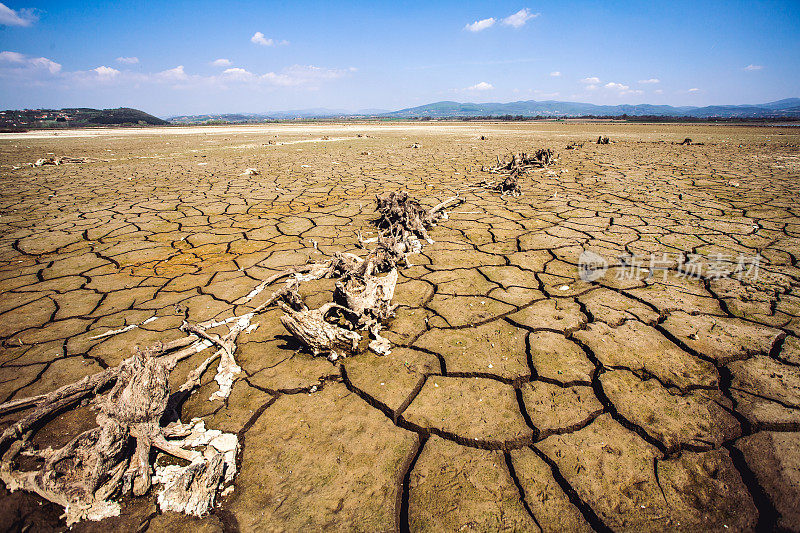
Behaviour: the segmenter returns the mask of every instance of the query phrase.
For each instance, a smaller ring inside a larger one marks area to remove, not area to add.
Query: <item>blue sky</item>
[[[759,103],[800,95],[800,2],[675,1],[663,2],[512,1],[472,2],[117,2],[5,0],[0,6],[0,108],[63,107],[136,107],[163,117],[176,114],[251,112],[320,107],[352,110],[370,108],[396,109],[443,100],[490,102],[549,99],[603,104],[636,103],[691,105]]]

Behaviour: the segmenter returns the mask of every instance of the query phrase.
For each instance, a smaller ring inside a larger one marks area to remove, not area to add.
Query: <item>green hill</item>
[[[37,129],[115,125],[123,126],[146,125],[166,125],[168,122],[140,110],[129,108],[103,109],[81,108],[65,108],[60,110],[44,109],[9,110],[0,112],[0,129]]]

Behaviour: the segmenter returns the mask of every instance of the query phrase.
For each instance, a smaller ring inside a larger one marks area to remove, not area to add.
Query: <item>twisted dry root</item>
[[[119,514],[119,504],[109,500],[117,494],[143,495],[148,492],[153,483],[150,455],[153,447],[191,463],[182,469],[202,469],[206,475],[190,479],[178,486],[173,486],[166,497],[159,496],[163,510],[176,508],[176,501],[194,502],[193,506],[180,509],[199,516],[208,512],[224,480],[223,473],[235,471],[234,455],[210,445],[202,452],[189,449],[187,443],[167,440],[176,435],[175,426],[165,428],[160,425],[170,399],[168,377],[178,360],[178,354],[162,358],[163,345],[140,350],[117,366],[63,387],[34,402],[36,410],[6,430],[0,439],[0,447],[9,446],[0,463],[0,478],[11,491],[21,489],[37,493],[46,499],[64,507],[68,526],[83,519],[97,520]],[[96,418],[98,426],[80,434],[59,449],[29,450],[27,444],[35,426],[90,395],[99,412]],[[21,453],[43,459],[42,466],[31,472],[16,469],[15,460]],[[199,379],[192,378],[180,390],[189,390],[199,383]],[[109,386],[110,390],[101,396],[100,391]],[[206,367],[210,357],[201,367]]]

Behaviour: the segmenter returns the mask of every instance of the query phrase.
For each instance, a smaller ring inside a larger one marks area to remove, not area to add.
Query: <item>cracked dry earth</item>
[[[366,352],[334,363],[306,354],[284,331],[276,308],[254,317],[259,329],[239,336],[237,360],[243,371],[226,402],[207,400],[217,387],[208,371],[201,387],[183,406],[182,420],[201,416],[209,427],[237,433],[242,444],[235,489],[204,519],[157,511],[154,496],[123,500],[122,516],[75,525],[78,531],[259,531],[311,529],[445,531],[489,530],[618,531],[800,529],[800,207],[800,132],[793,128],[582,124],[350,125],[117,130],[0,137],[0,401],[40,394],[123,361],[138,346],[179,338],[182,318],[196,322],[248,312],[269,295],[267,290],[245,306],[234,304],[275,271],[355,248],[357,229],[371,236],[375,194],[404,188],[429,206],[459,191],[467,200],[429,233],[434,240],[400,273],[394,298],[400,307],[385,334],[395,346],[385,358]],[[544,147],[561,153],[557,166],[524,176],[519,198],[467,187],[488,177],[479,168],[506,153]],[[33,495],[1,489],[0,522],[8,530],[64,530],[61,509]],[[59,446],[94,423],[94,413],[80,407],[62,414],[35,434],[35,444]],[[584,248],[605,258],[611,267],[594,281],[581,281],[577,263]],[[91,163],[10,170],[50,153],[104,159]],[[330,301],[333,279],[302,284],[303,295],[311,308]],[[652,272],[620,263],[621,255],[664,259]],[[603,134],[616,143],[565,151],[564,146]],[[200,353],[176,368],[174,384],[206,357]],[[761,256],[757,272],[737,270],[738,258]],[[675,146],[687,136],[704,146]],[[259,176],[239,176],[248,166],[260,170]],[[117,335],[96,336],[137,324]],[[0,429],[19,418],[9,414]]]

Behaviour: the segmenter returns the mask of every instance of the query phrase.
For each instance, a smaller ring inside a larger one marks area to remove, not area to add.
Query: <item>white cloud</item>
[[[691,88],[686,92],[691,93],[695,93],[700,91],[700,89],[698,88]]]
[[[119,70],[106,66],[100,66],[91,70],[97,74],[97,78],[102,81],[107,81],[113,79],[120,74]]]
[[[528,8],[524,8],[519,11],[501,20],[503,24],[511,26],[515,28],[519,28],[526,24],[527,21],[533,18],[540,16],[540,13],[531,13]]]
[[[0,2],[0,25],[11,26],[19,26],[26,27],[31,25],[38,20],[34,9],[20,9],[16,11],[8,7],[4,4]]]
[[[8,51],[0,52],[0,67],[4,70],[11,70],[15,74],[22,74],[26,72],[42,72],[46,71],[53,75],[59,73],[61,69],[61,65],[49,59],[42,57],[32,57],[16,52]]]
[[[609,82],[605,84],[605,88],[610,89],[612,89],[622,91],[627,91],[629,88],[629,86],[619,83],[611,82]]]
[[[176,67],[160,72],[155,75],[159,78],[166,81],[185,81],[189,79],[188,75],[185,73],[183,64]]]
[[[136,82],[144,79],[144,75],[133,73],[129,71],[121,71],[105,65],[103,65],[84,71],[73,71],[63,73],[59,78],[64,82],[87,86],[94,86],[100,83],[107,85],[130,82]]]
[[[30,64],[37,68],[42,68],[48,70],[52,74],[58,73],[61,69],[61,65],[49,59],[42,57],[37,58],[30,58]]]
[[[663,94],[664,91],[661,89],[657,89],[653,92],[656,94]]]
[[[472,91],[482,91],[493,90],[494,88],[492,84],[485,82],[480,82],[472,86],[466,88],[465,90]]]
[[[552,77],[561,77],[562,75],[560,71],[554,71],[550,73],[551,78]]]
[[[264,46],[272,46],[275,44],[273,39],[269,38],[265,38],[265,36],[262,32],[258,31],[250,39],[252,43],[258,44]]]
[[[255,76],[250,72],[242,68],[235,67],[233,68],[229,68],[223,71],[221,75],[225,80],[240,81],[248,81],[252,80]]]
[[[630,86],[621,83],[613,82],[609,82],[603,85],[604,88],[610,91],[615,91],[618,96],[635,95],[639,95],[644,94],[644,91],[637,89],[630,89]]]
[[[473,22],[472,24],[467,24],[464,29],[473,32],[478,32],[486,29],[494,25],[496,21],[493,17]]]
[[[0,52],[0,62],[13,63],[26,63],[26,55],[16,52],[8,51]]]
[[[231,65],[232,63],[229,59],[221,58],[215,60],[211,62],[211,65],[217,67],[227,67]]]
[[[116,61],[123,64],[136,64],[140,63],[138,57],[130,56],[132,57],[120,57],[116,58]]]
[[[597,77],[589,77],[579,80],[583,83],[588,84],[595,84],[600,83],[600,79]]]
[[[744,67],[744,69],[742,70],[749,71],[757,71],[761,70],[765,67],[761,65],[749,64],[748,66]]]
[[[649,78],[651,79],[639,80],[638,83],[641,84],[656,84],[660,83],[660,79],[656,78]]]
[[[598,86],[594,84],[590,84],[585,87],[587,91],[588,90],[593,91],[597,89],[598,87]]]

